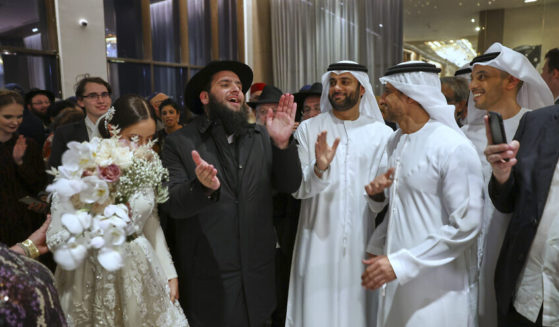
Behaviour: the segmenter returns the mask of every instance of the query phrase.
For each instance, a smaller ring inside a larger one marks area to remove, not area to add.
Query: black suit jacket
[[[54,167],[56,168],[61,165],[61,158],[63,154],[67,149],[68,142],[73,141],[81,142],[85,141],[89,141],[89,137],[87,131],[85,120],[81,120],[76,122],[69,124],[61,126],[56,129],[51,147],[51,154],[49,158],[48,164],[48,168]]]
[[[489,192],[492,202],[498,210],[507,213],[513,212],[501,250],[495,273],[495,286],[498,309],[499,325],[504,327],[504,320],[515,296],[516,287],[538,227],[544,209],[553,175],[559,158],[559,104],[526,113],[521,120],[514,139],[519,140],[520,146],[517,156],[518,162],[513,168],[509,180],[500,186],[492,176],[489,185]]]
[[[41,119],[31,112],[31,110],[25,107],[23,115],[23,120],[21,124],[18,129],[18,132],[26,137],[33,138],[37,143],[42,150],[43,145],[48,133],[46,132]]]
[[[162,153],[162,159],[170,174],[169,188],[170,200],[162,206],[170,217],[174,219],[175,261],[179,279],[180,299],[192,327],[209,326],[214,327],[240,324],[235,321],[227,321],[234,310],[246,310],[251,326],[262,326],[275,308],[274,265],[276,239],[273,226],[272,189],[290,194],[298,189],[302,174],[296,146],[292,142],[286,150],[280,150],[271,144],[270,138],[263,127],[251,125],[244,135],[239,136],[233,144],[228,144],[222,125],[208,121],[205,117],[199,117],[188,125],[167,137]],[[191,153],[195,149],[201,157],[217,169],[220,182],[219,197],[208,198],[207,191],[197,180]],[[246,308],[241,302],[244,295]]]

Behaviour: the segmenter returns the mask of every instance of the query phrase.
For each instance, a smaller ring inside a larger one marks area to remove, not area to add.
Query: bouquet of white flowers
[[[108,271],[118,270],[122,265],[121,249],[127,237],[136,233],[130,219],[128,200],[138,190],[147,187],[153,189],[158,203],[166,202],[168,195],[167,190],[161,183],[168,178],[168,172],[162,165],[157,155],[152,149],[153,143],[138,146],[136,142],[129,144],[124,143],[116,136],[119,131],[113,131],[113,137],[108,139],[93,138],[90,142],[69,142],[67,151],[62,155],[62,166],[52,169],[48,172],[55,176],[53,183],[47,187],[47,191],[57,195],[57,203],[67,211],[61,217],[61,224],[69,233],[69,238],[54,250],[54,259],[64,270],[72,270],[77,268],[89,254],[96,255],[99,263]]]

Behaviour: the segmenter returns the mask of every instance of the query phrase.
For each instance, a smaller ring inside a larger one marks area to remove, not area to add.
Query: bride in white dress
[[[75,270],[69,271],[57,268],[55,278],[61,304],[70,326],[189,326],[178,300],[178,285],[177,276],[159,221],[154,191],[148,188],[140,190],[129,198],[130,218],[137,232],[128,237],[122,249],[122,266],[119,270],[112,272],[105,270],[94,256],[88,256]],[[109,137],[108,133],[104,126],[117,126],[121,129],[120,138],[129,141],[133,139],[141,144],[147,142],[155,133],[155,121],[149,106],[145,100],[137,96],[124,96],[115,102],[115,113],[108,120],[108,124],[104,124],[104,118],[99,119],[99,131],[102,136]],[[67,211],[62,204],[57,202],[56,192],[53,196],[52,213],[52,222],[47,233],[47,244],[53,252],[71,236],[61,223],[61,216]]]

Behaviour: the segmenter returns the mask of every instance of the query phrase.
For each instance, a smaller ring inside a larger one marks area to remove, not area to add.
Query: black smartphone
[[[499,113],[495,112],[488,111],[489,124],[491,136],[492,136],[493,144],[500,144],[507,143],[507,141],[502,117]]]
[[[24,204],[28,205],[47,204],[49,204],[43,201],[30,196],[27,196],[20,198],[18,201]]]

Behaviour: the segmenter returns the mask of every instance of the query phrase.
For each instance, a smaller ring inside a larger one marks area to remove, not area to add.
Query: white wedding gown
[[[109,272],[101,266],[94,255],[89,255],[77,269],[68,272],[58,267],[54,276],[62,307],[70,326],[188,326],[188,323],[177,299],[173,304],[170,300],[168,280],[177,277],[158,218],[153,190],[147,189],[135,194],[129,201],[132,212],[131,219],[138,232],[136,238],[127,240],[123,248],[123,268],[114,272]],[[47,232],[47,244],[52,251],[69,237],[69,234],[61,224],[61,215],[68,210],[56,201],[56,193],[53,198],[52,213],[52,221]]]

